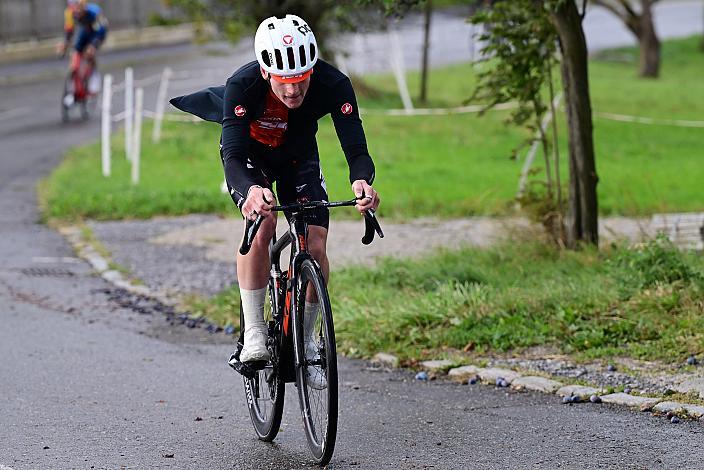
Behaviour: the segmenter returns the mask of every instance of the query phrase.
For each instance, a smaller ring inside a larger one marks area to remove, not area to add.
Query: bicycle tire
[[[279,432],[283,411],[285,391],[285,383],[280,377],[278,365],[278,338],[274,338],[274,342],[270,341],[269,348],[273,358],[266,364],[265,368],[257,372],[253,379],[243,377],[245,396],[252,423],[258,439],[267,442],[273,441]],[[270,283],[265,307],[269,306],[269,312],[274,311],[272,288]],[[244,325],[244,320],[241,305],[240,308],[240,326]]]
[[[300,407],[309,448],[318,464],[322,466],[329,462],[334,451],[337,430],[338,404],[337,358],[332,313],[328,294],[320,268],[312,259],[305,259],[301,264],[297,289],[294,322],[294,348],[296,355],[296,378]],[[312,285],[318,297],[318,311],[316,315],[315,331],[318,335],[316,343],[318,359],[310,362],[306,357],[302,318],[304,309],[307,285]],[[322,372],[326,386],[322,390],[312,377],[311,364],[320,368],[315,374]]]

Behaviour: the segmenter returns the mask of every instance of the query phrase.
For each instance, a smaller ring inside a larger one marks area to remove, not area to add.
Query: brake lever
[[[247,255],[251,248],[253,240],[256,235],[259,228],[264,218],[262,215],[258,215],[255,221],[253,221],[247,218],[245,227],[244,236],[238,252],[242,255]]]
[[[384,234],[381,228],[377,218],[373,209],[370,209],[364,212],[365,224],[365,233],[362,239],[362,243],[365,245],[369,245],[373,241],[375,233],[380,237],[378,238],[384,238]]]

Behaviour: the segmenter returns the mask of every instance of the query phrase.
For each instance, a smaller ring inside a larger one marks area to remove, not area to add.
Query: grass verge
[[[702,354],[704,347],[704,258],[694,253],[680,252],[664,238],[636,248],[614,247],[600,251],[587,249],[577,252],[560,251],[540,243],[514,243],[483,250],[470,248],[415,260],[386,259],[373,268],[355,267],[334,272],[330,286],[339,350],[348,355],[368,357],[379,351],[392,352],[403,360],[434,358],[440,353],[469,351],[478,356],[490,353],[520,352],[524,348],[545,345],[569,354],[577,360],[622,357],[680,363],[690,354]],[[231,312],[238,312],[238,294],[234,288],[216,297],[202,312],[224,323],[237,323]]]
[[[400,219],[422,216],[453,217],[505,213],[511,205],[523,161],[511,159],[512,151],[524,143],[528,133],[505,125],[506,111],[493,111],[482,117],[473,114],[442,116],[391,117],[368,114],[363,116],[370,149],[377,165],[377,186],[383,198],[380,215]],[[113,219],[194,213],[230,213],[234,210],[228,196],[218,190],[223,177],[218,151],[219,127],[213,124],[166,123],[161,144],[151,144],[149,124],[145,127],[140,185],[131,186],[121,134],[114,137],[112,178],[101,177],[98,143],[74,149],[45,183],[41,193],[46,216],[64,219]],[[658,212],[703,210],[700,194],[703,157],[701,129],[609,121],[596,117],[594,131],[599,184],[600,209],[603,214],[644,215]],[[634,57],[634,49],[613,50],[590,63],[590,86],[594,110],[664,119],[700,120],[704,112],[704,68],[696,37],[664,42],[661,79],[638,79],[634,63],[620,61],[622,57]],[[432,70],[428,106],[456,106],[472,94],[476,72],[469,64]],[[349,198],[348,170],[329,119],[321,123],[317,141],[332,198]],[[369,76],[357,84],[360,106],[367,108],[401,108],[392,76]],[[566,156],[564,114],[560,115],[562,156]],[[418,90],[418,73],[408,73],[410,90]]]

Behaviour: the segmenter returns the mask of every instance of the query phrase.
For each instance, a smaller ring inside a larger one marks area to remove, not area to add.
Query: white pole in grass
[[[391,46],[392,65],[400,95],[405,110],[409,112],[414,109],[406,81],[405,74],[405,70],[403,62],[402,50],[400,44],[397,31],[394,27],[390,27],[388,35]]]
[[[104,177],[109,177],[111,172],[111,146],[110,142],[111,124],[112,77],[109,73],[104,76],[103,90],[101,140],[101,153],[102,173]]]
[[[124,92],[125,104],[125,155],[128,161],[131,157],[131,140],[133,133],[134,109],[134,76],[132,67],[125,68],[125,88]]]
[[[172,74],[171,68],[167,67],[163,70],[160,84],[158,89],[155,118],[152,137],[152,141],[156,143],[160,141],[162,125],[164,114],[168,87],[170,78]]]
[[[132,163],[131,174],[131,180],[133,185],[139,184],[140,172],[141,135],[142,127],[144,90],[141,87],[136,89],[135,102],[135,113],[134,132],[132,144],[131,165]]]
[[[538,147],[541,143],[540,139],[541,131],[536,131],[535,137],[527,155],[521,173],[518,191],[515,197],[520,198],[524,194],[527,183],[529,172],[535,157]],[[552,111],[548,111],[543,117],[541,124],[541,127],[544,133],[553,118]],[[553,100],[553,108],[557,110],[562,97],[562,93],[559,93]]]

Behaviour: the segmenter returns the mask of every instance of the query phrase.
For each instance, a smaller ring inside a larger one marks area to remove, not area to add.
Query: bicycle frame
[[[297,302],[296,295],[298,272],[303,261],[309,259],[319,267],[319,265],[307,250],[308,225],[305,219],[306,211],[322,207],[354,206],[361,197],[350,200],[334,202],[317,201],[273,207],[272,211],[291,211],[288,231],[279,239],[273,238],[269,250],[271,268],[270,277],[275,284],[271,290],[274,296],[271,303],[277,311],[272,311],[272,317],[270,324],[270,337],[274,337],[280,347],[278,351],[279,357],[271,359],[278,366],[280,378],[286,382],[295,382],[295,372],[301,358],[294,358],[291,318]],[[260,216],[254,221],[246,219],[245,232],[239,252],[244,256],[248,253],[254,238],[264,218]],[[366,245],[372,242],[375,232],[382,239],[384,235],[372,210],[365,212],[365,234],[361,241]],[[253,378],[258,369],[250,365],[237,361],[232,367],[238,372],[246,377]],[[287,272],[283,273],[280,266],[280,253],[292,243],[291,255]],[[243,329],[240,334],[240,343],[243,343]]]

